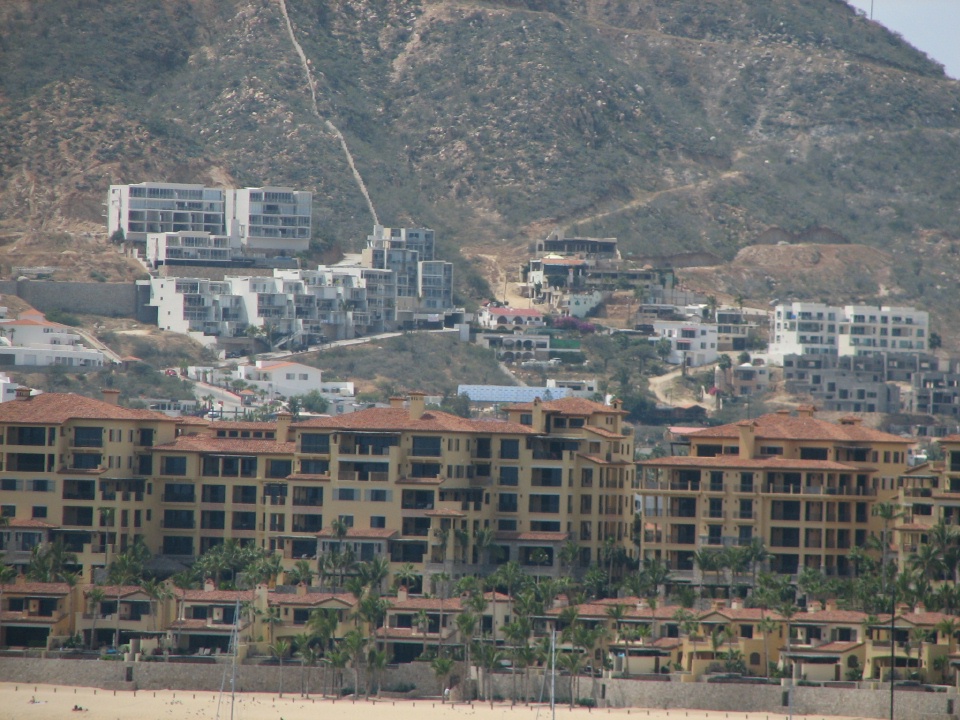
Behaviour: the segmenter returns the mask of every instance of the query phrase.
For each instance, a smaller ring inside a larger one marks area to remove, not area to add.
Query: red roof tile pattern
[[[28,518],[13,518],[8,520],[7,527],[15,529],[54,529],[60,526],[44,522],[36,519]]]
[[[466,516],[464,512],[449,508],[438,508],[440,509],[430,510],[425,513],[426,516],[431,517],[440,517],[461,518]]]
[[[913,440],[872,429],[858,424],[840,424],[806,416],[794,416],[778,413],[769,413],[750,421],[754,428],[756,440],[812,440],[848,442],[873,442],[894,443],[906,445],[913,444]],[[738,439],[740,435],[738,427],[739,423],[732,423],[702,430],[688,435],[691,440],[721,438]]]
[[[222,453],[243,455],[258,454],[294,454],[297,445],[292,442],[280,442],[262,439],[219,438],[202,435],[179,436],[174,442],[154,446],[154,450],[167,451]]]
[[[143,420],[175,422],[175,419],[158,412],[132,409],[72,393],[45,393],[27,398],[0,403],[0,423],[49,424],[60,424],[72,419],[107,420]]]
[[[344,604],[346,606],[351,607],[357,602],[351,593],[335,593],[331,592],[317,593],[308,592],[307,594],[301,595],[294,593],[286,593],[270,592],[268,595],[268,605],[295,606],[315,606],[334,601]]]
[[[920,612],[911,611],[903,614],[898,614],[898,618],[913,625],[924,626],[933,626],[945,620],[951,620],[956,619],[954,616],[943,613],[926,611]]]
[[[394,529],[380,528],[349,528],[347,532],[346,539],[390,539],[397,535],[398,531]],[[316,533],[317,537],[324,538],[336,538],[335,534],[331,528],[325,528]]]
[[[837,609],[835,610],[821,610],[810,612],[800,612],[794,615],[791,621],[794,625],[833,623],[843,623],[855,625],[861,624],[867,619],[868,614],[858,611],[843,610]]]
[[[425,432],[450,432],[496,434],[535,434],[530,427],[506,421],[483,421],[464,418],[443,411],[430,410],[423,413],[419,419],[413,419],[407,408],[391,408],[371,408],[333,417],[322,417],[292,424],[293,428],[396,432],[408,431]]]
[[[626,412],[604,404],[577,397],[569,397],[561,399],[541,402],[540,405],[545,411],[577,416],[589,416],[595,413],[626,415]],[[534,404],[531,402],[511,405],[503,408],[507,411],[532,410]]]
[[[652,646],[657,648],[666,649],[674,649],[680,647],[682,643],[679,638],[664,637],[653,640]]]
[[[25,595],[57,595],[61,596],[70,594],[71,587],[66,583],[53,583],[31,582],[24,581],[1,585],[4,594],[16,596]]]
[[[444,599],[436,598],[409,597],[405,600],[401,600],[397,598],[385,598],[390,605],[390,610],[397,611],[440,610],[442,606],[443,612],[459,612],[462,608],[460,597],[448,598]]]
[[[606,438],[612,439],[623,440],[627,437],[623,434],[614,432],[605,428],[595,426],[585,425],[583,429]]]
[[[194,416],[180,416],[176,418],[177,426],[208,426],[211,422],[205,418]]]
[[[757,458],[746,459],[731,455],[722,455],[713,457],[679,456],[672,456],[641,461],[637,465],[650,466],[675,467],[730,468],[745,468],[765,470],[798,470],[852,472],[862,472],[864,467],[824,460],[813,460],[791,459],[779,457]]]
[[[185,590],[177,588],[175,591],[176,596],[188,602],[236,602],[237,600],[251,602],[254,600],[254,590],[239,591],[227,590],[203,590],[189,589]]]
[[[800,655],[841,654],[847,652],[863,645],[863,642],[847,642],[835,641],[815,647],[795,647],[791,649],[789,655]],[[786,653],[785,648],[780,651]]]

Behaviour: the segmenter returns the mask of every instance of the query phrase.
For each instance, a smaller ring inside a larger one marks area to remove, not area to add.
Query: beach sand
[[[219,701],[219,719],[230,720],[229,693],[221,699],[219,693],[183,691],[112,691],[81,687],[0,683],[0,718],[22,720],[62,720],[66,718],[81,718],[85,720],[173,720],[216,719]],[[302,698],[297,693],[279,698],[276,694],[256,693],[238,693],[233,716],[235,720],[315,720],[321,716],[326,720],[366,720],[382,714],[393,720],[550,720],[550,706],[511,706],[507,704],[442,704],[439,699],[361,701]],[[555,714],[562,720],[586,720],[594,716],[608,716],[614,720],[786,720],[786,715],[766,713],[712,712],[693,710],[664,710],[637,708],[588,711],[582,708],[574,710],[558,705]],[[817,716],[805,716],[811,720],[851,720],[851,718]],[[84,711],[73,711],[75,705],[81,706]]]

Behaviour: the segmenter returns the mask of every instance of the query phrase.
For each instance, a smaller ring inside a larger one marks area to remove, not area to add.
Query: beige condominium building
[[[632,435],[621,409],[576,398],[506,407],[507,420],[471,420],[425,407],[422,393],[349,415],[296,422],[283,413],[273,423],[209,422],[117,406],[115,392],[106,392],[104,402],[65,393],[24,397],[0,405],[3,463],[0,473],[0,507],[8,522],[0,531],[6,562],[26,566],[32,546],[61,539],[85,570],[105,564],[140,538],[153,554],[188,561],[229,538],[279,553],[287,566],[348,541],[359,561],[384,556],[396,567],[409,562],[423,575],[444,571],[455,577],[514,559],[535,575],[560,575],[563,562],[584,567],[598,560],[608,537],[628,550],[635,476]],[[336,519],[348,528],[347,538],[336,538],[330,530]],[[560,552],[571,540],[579,547],[575,558]]]
[[[689,455],[660,458],[642,462],[638,502],[644,526],[642,550],[645,557],[665,560],[675,580],[711,581],[712,573],[703,578],[694,558],[698,551],[748,545],[760,539],[770,554],[771,570],[794,576],[806,568],[816,568],[828,575],[846,575],[852,570],[847,554],[883,528],[882,521],[871,512],[876,503],[897,498],[899,476],[905,471],[910,440],[862,426],[859,418],[847,417],[835,423],[816,418],[812,407],[804,406],[793,415],[782,411],[750,420],[689,433]]]

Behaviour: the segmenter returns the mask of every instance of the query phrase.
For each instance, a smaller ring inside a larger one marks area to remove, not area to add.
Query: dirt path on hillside
[[[650,390],[661,404],[673,407],[686,407],[692,405],[697,405],[711,411],[716,410],[714,401],[709,397],[702,401],[698,400],[693,389],[679,382],[682,374],[679,367],[663,375],[650,378],[648,382]],[[697,368],[702,371],[706,368]]]

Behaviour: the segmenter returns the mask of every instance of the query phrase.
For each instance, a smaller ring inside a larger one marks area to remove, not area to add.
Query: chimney
[[[649,610],[649,603],[645,597],[638,598],[637,609],[640,610]]]
[[[292,420],[292,415],[288,412],[282,411],[277,413],[276,420],[276,438],[277,442],[287,442],[289,438],[290,427]]]
[[[818,601],[810,601],[807,606],[807,613],[816,613],[821,611],[822,609],[821,603]]]
[[[741,598],[733,598],[731,601],[731,609],[738,610],[743,609],[743,602]]]
[[[28,387],[23,386],[15,388],[15,400],[30,400],[32,390]]]
[[[101,390],[101,392],[103,401],[111,405],[116,406],[119,404],[119,400],[120,390],[105,388]]]
[[[922,601],[918,601],[915,606],[914,611],[917,614],[924,614],[927,610],[925,605]]]
[[[419,420],[425,412],[425,394],[421,392],[410,392],[408,395],[408,405],[409,415],[411,420]]]
[[[745,420],[737,423],[737,427],[739,435],[739,459],[753,459],[756,450],[755,443],[755,434],[756,426],[754,422]]]
[[[203,588],[204,592],[211,592],[217,590],[213,578],[205,578],[203,584]]]
[[[402,408],[404,404],[404,398],[399,396],[389,397],[389,406],[392,408]]]
[[[296,596],[302,597],[307,595],[307,586],[304,582],[300,582],[296,587]]]
[[[408,600],[409,594],[407,586],[401,584],[397,589],[397,598],[398,602],[404,602]]]
[[[896,609],[898,615],[903,615],[908,613],[912,610],[909,605],[905,603],[898,603]]]
[[[805,417],[812,418],[814,414],[816,408],[812,405],[800,405],[797,409],[797,417]]]
[[[830,599],[826,600],[825,607],[826,611],[831,612],[835,612],[838,608],[837,601],[834,597],[834,599]]]
[[[535,397],[532,404],[532,428],[536,431],[541,433],[544,429],[544,413],[541,398]]]
[[[725,600],[721,598],[722,599],[714,599],[712,602],[712,610],[717,611],[725,609],[726,605]]]

